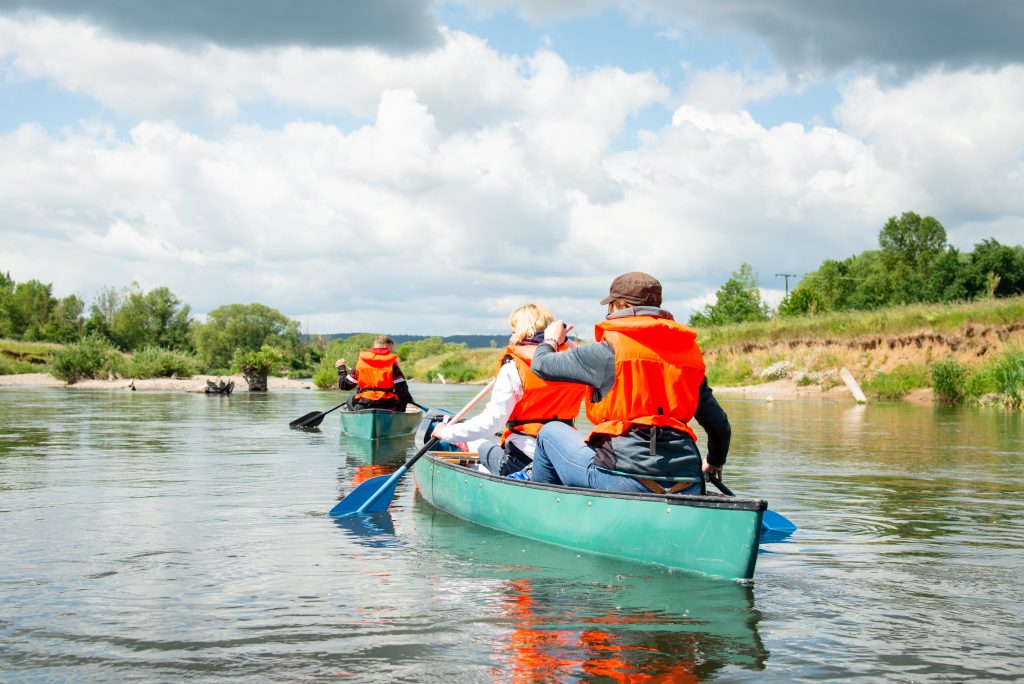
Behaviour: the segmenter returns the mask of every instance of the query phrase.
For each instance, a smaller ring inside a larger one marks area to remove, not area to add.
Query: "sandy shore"
[[[182,378],[123,379],[107,380],[82,380],[70,386],[46,373],[32,373],[15,375],[0,375],[0,386],[67,387],[74,389],[91,389],[130,390],[130,382],[138,391],[149,390],[199,392],[205,391],[207,380],[233,380],[235,384],[235,391],[247,391],[247,385],[242,376],[220,376],[198,375],[186,379]],[[285,378],[269,377],[268,382],[268,389],[314,389],[315,387],[310,380],[294,380]]]
[[[235,380],[235,391],[247,391],[247,386],[242,376],[220,376],[198,375],[188,379],[169,378],[98,380],[84,380],[69,386],[45,372],[14,375],[0,375],[0,386],[65,387],[80,389],[129,390],[129,383],[133,382],[136,390],[204,392],[207,380]],[[713,387],[715,394],[722,396],[739,396],[767,401],[817,399],[855,402],[849,391],[843,384],[826,390],[816,385],[800,386],[788,378],[761,384],[731,387],[721,386]],[[299,380],[271,377],[267,379],[269,389],[317,389],[310,380]],[[917,404],[933,404],[932,389],[918,389],[909,393],[903,400]]]

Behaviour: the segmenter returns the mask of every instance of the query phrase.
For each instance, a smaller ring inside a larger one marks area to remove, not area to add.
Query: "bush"
[[[262,377],[269,375],[283,363],[283,354],[278,350],[269,346],[264,346],[258,351],[236,351],[232,358],[231,365],[232,370],[240,372],[245,376]]]
[[[981,368],[968,375],[965,381],[965,395],[972,398],[977,399],[996,392],[996,386],[990,368]]]
[[[899,400],[911,390],[929,386],[927,371],[923,367],[915,366],[901,366],[888,373],[884,372],[878,372],[864,385],[864,389],[880,400]]]
[[[936,398],[943,403],[952,404],[957,404],[962,401],[966,393],[966,386],[967,372],[966,368],[953,358],[934,363],[930,369],[931,379]]]
[[[324,357],[315,369],[312,378],[315,385],[321,389],[332,389],[337,388],[337,370],[333,360]]]
[[[1010,406],[1018,408],[1024,408],[1024,350],[1010,350],[995,364],[991,371],[992,378],[997,392],[1003,395],[1005,402]]]
[[[0,375],[9,375],[42,372],[45,368],[23,360],[17,359],[12,359],[0,354]]]
[[[54,352],[51,367],[51,374],[69,384],[73,384],[81,379],[113,375],[123,368],[123,362],[113,349],[109,341],[99,335],[93,335],[86,338],[79,343]]]
[[[432,379],[440,375],[444,377],[446,381],[455,382],[465,382],[477,379],[483,376],[481,370],[476,367],[472,364],[464,357],[456,353],[446,356],[435,370],[429,372],[428,376]]]
[[[165,349],[157,347],[149,347],[135,353],[128,364],[129,375],[138,378],[167,377],[177,377],[188,378],[195,374],[197,369],[197,359],[193,356],[184,352]]]

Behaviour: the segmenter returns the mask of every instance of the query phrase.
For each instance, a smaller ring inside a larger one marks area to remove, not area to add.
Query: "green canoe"
[[[429,454],[415,463],[413,471],[419,492],[429,504],[458,517],[494,529],[578,550],[733,579],[748,579],[753,576],[760,539],[762,516],[768,504],[763,500],[730,498],[714,495],[701,496],[641,494],[602,491],[520,481],[486,474],[444,459],[445,454]]]
[[[343,410],[339,412],[342,430],[348,436],[366,439],[378,439],[396,437],[413,434],[419,425],[422,413],[419,409],[411,408],[404,412],[400,412],[378,409],[367,409],[355,411],[349,411]]]

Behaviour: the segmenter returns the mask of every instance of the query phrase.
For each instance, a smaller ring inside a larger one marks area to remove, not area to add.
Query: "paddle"
[[[319,426],[327,414],[345,406],[347,401],[327,411],[322,412],[318,411],[311,412],[289,423],[289,426],[293,428],[310,428]]]
[[[769,509],[765,509],[762,520],[762,528],[764,531],[784,533],[792,533],[798,529],[796,525],[783,515]],[[721,480],[713,475],[708,474],[707,479],[726,496],[735,497],[735,495]]]
[[[414,463],[440,440],[432,436],[417,453],[391,475],[383,475],[366,480],[337,503],[329,512],[330,516],[345,516],[386,511],[392,501],[397,482]],[[448,424],[453,424],[461,420],[476,403],[491,390],[495,381],[491,380]]]

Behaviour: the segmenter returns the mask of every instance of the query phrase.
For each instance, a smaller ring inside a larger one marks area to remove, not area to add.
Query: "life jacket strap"
[[[652,492],[658,494],[675,494],[695,484],[695,481],[678,481],[670,488],[666,490],[663,486],[651,479],[642,478],[636,477],[635,479]],[[705,490],[703,482],[701,482],[701,495],[705,495]]]

